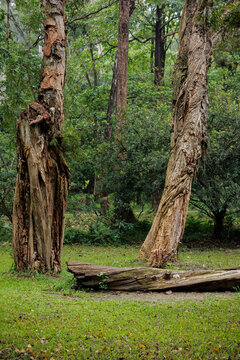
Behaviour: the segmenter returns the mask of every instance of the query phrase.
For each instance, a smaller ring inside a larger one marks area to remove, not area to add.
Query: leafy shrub
[[[88,233],[83,231],[81,228],[73,227],[69,227],[71,228],[67,228],[65,231],[64,243],[67,244],[71,245],[72,244],[78,244],[76,243],[83,244],[91,244],[91,240],[89,237]]]
[[[198,218],[200,217],[189,215],[186,221],[186,223],[185,230],[183,238],[183,243],[186,243],[193,240],[195,241],[201,238],[211,237],[213,230],[213,225],[211,221],[207,221],[203,218]]]
[[[12,231],[12,227],[2,219],[0,217],[0,243],[5,242],[10,242],[11,240],[12,234],[11,236]]]
[[[116,222],[112,224],[107,219],[103,217],[99,217],[97,220],[92,222],[89,227],[88,231],[84,231],[78,227],[71,227],[66,229],[65,233],[65,237],[64,244],[75,244],[100,245],[119,245],[133,243],[142,243],[149,230],[150,224],[146,221],[138,222],[134,224],[121,221]]]

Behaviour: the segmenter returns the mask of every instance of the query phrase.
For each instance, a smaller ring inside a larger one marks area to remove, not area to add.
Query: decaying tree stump
[[[69,272],[73,273],[77,281],[76,288],[85,288],[102,289],[128,291],[164,291],[169,290],[200,291],[208,291],[231,290],[235,287],[240,285],[240,268],[213,270],[202,270],[196,271],[174,270],[144,267],[134,268],[121,268],[102,266],[87,263],[77,262],[67,262]]]

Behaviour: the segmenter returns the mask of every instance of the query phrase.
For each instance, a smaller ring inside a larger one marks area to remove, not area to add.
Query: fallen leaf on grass
[[[14,348],[14,351],[17,353],[25,353],[25,350],[23,349],[19,350],[18,348]]]
[[[215,352],[218,352],[220,350],[217,348],[213,348],[214,353]]]
[[[107,349],[105,346],[102,350],[102,353],[104,353],[108,350]]]
[[[141,344],[140,343],[139,348],[144,349],[147,347],[143,344]]]

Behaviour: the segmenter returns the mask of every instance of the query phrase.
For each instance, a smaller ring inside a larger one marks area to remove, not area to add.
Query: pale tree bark
[[[207,141],[206,134],[206,112],[208,101],[208,88],[207,73],[210,62],[211,50],[212,46],[206,26],[206,14],[207,0],[202,7],[202,0],[186,0],[181,20],[180,31],[179,37],[180,41],[178,57],[175,67],[173,77],[174,84],[173,103],[173,120],[172,149],[166,175],[165,186],[158,210],[149,233],[141,248],[139,256],[148,258],[150,266],[163,266],[176,257],[178,246],[182,238],[184,230],[191,190],[192,180],[197,170],[199,160],[202,154],[202,150],[206,145]]]
[[[65,45],[66,41],[64,6],[64,0],[46,0],[43,2],[45,13],[45,41],[43,47],[43,76],[38,93],[38,101],[28,105],[27,111],[20,111],[20,118],[17,123],[18,171],[13,212],[13,250],[15,265],[18,271],[30,270],[49,271],[61,271],[61,255],[64,233],[64,219],[69,179],[69,172],[61,146],[61,139],[60,135],[61,127],[64,121],[64,115],[63,111],[64,103],[63,91],[65,79],[66,55]]]

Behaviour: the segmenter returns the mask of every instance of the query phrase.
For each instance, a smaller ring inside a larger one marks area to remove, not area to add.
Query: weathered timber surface
[[[207,291],[230,290],[234,287],[240,285],[240,268],[212,270],[187,271],[183,270],[174,270],[144,267],[134,268],[121,268],[102,266],[93,264],[78,262],[67,262],[69,272],[73,273],[77,281],[77,288],[89,288],[115,290],[130,291],[160,291],[172,289],[190,291]]]

